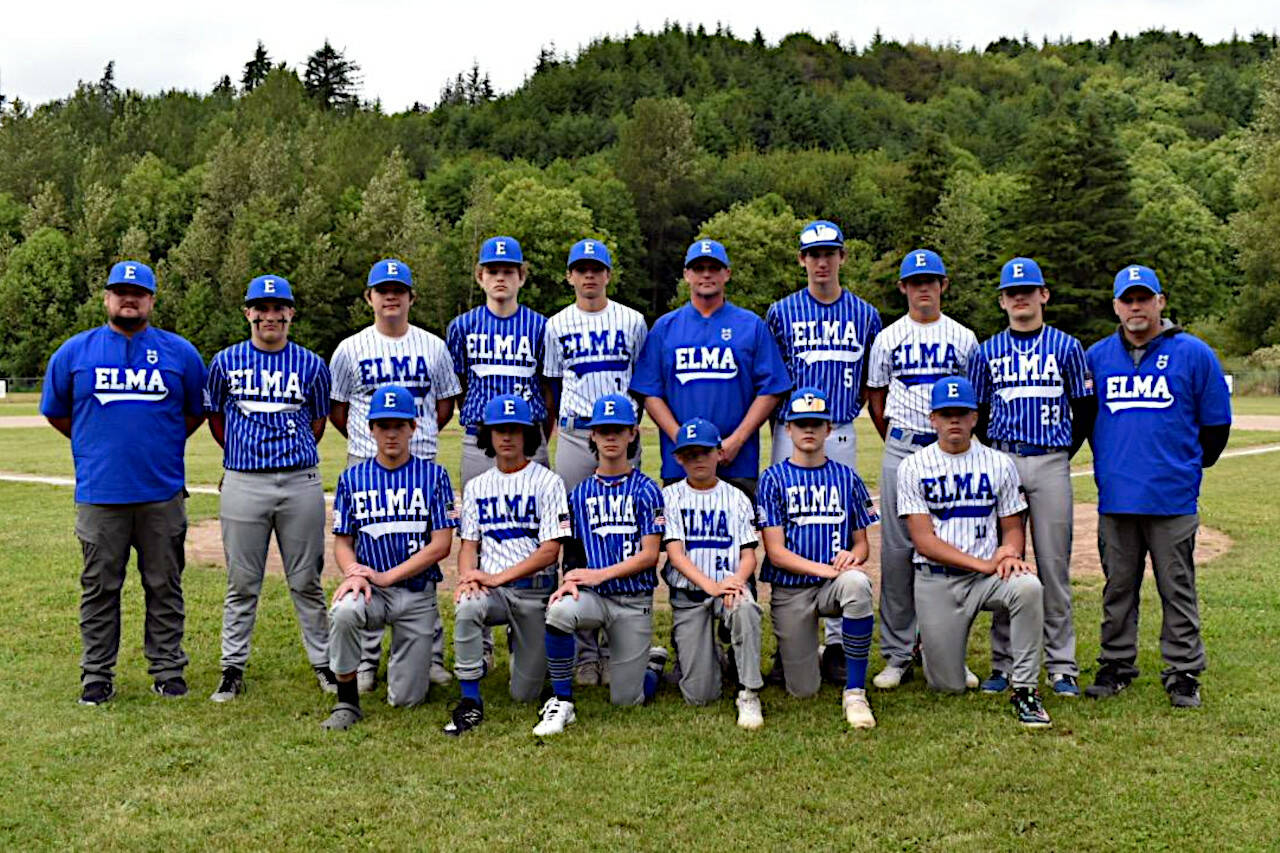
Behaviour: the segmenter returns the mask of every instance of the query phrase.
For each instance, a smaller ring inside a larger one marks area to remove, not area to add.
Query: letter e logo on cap
[[[388,262],[387,267],[387,274],[391,276],[398,276],[398,264],[394,262]]]
[[[923,267],[927,266],[927,259],[925,253],[917,253],[916,258],[915,267]]]
[[[1012,269],[1013,271],[1013,277],[1019,279],[1024,276],[1024,264],[1018,263],[1013,265]]]
[[[513,400],[508,399],[504,401],[503,410],[504,415],[511,416],[515,414],[514,404]]]
[[[136,280],[136,267],[133,265],[126,265],[125,270],[124,278],[128,280]]]
[[[269,293],[273,294],[276,292],[275,281],[274,279],[266,279],[263,283],[263,289],[264,293]]]
[[[954,399],[959,397],[960,388],[958,384],[953,383],[948,385],[947,390],[947,395],[949,399]]]
[[[708,254],[712,253],[711,245],[710,241],[702,241],[701,246],[701,254]]]
[[[506,255],[506,246],[505,241],[497,241],[495,244],[495,255]]]
[[[384,399],[383,406],[384,408],[393,409],[397,406],[396,397],[395,393],[389,391],[384,393]]]
[[[1141,281],[1141,275],[1140,268],[1136,266],[1131,266],[1128,271],[1130,281]]]
[[[583,248],[583,253],[587,255],[594,255],[594,242],[590,241],[585,241]]]
[[[604,414],[607,416],[611,416],[615,415],[615,403],[611,400],[606,400],[604,403]]]
[[[696,438],[697,424],[691,423],[686,426],[686,437],[690,439]]]

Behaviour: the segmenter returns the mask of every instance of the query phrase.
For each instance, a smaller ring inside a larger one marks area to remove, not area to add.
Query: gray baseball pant
[[[589,589],[580,588],[578,600],[567,594],[549,606],[546,613],[546,624],[566,632],[576,632],[581,629],[603,628],[608,635],[611,652],[609,667],[611,702],[616,705],[638,705],[644,702],[644,680],[652,638],[652,594],[607,596],[598,594]]]
[[[685,700],[691,704],[702,705],[718,700],[721,693],[721,672],[717,651],[716,620],[720,620],[729,632],[739,681],[744,688],[759,691],[763,685],[761,668],[762,609],[749,590],[745,590],[734,607],[726,608],[723,597],[707,597],[698,601],[683,589],[672,589],[673,643],[676,647],[682,674],[678,684]]]
[[[1039,676],[1043,628],[1042,586],[1036,575],[1022,574],[1003,580],[997,576],[968,572],[960,576],[934,574],[926,570],[915,570],[915,604],[921,637],[924,672],[928,685],[935,690],[961,693],[966,689],[966,649],[970,628],[980,610],[1007,610],[1011,625],[1012,658],[1011,679],[1015,687],[1036,687]]]
[[[1070,564],[1073,530],[1073,503],[1068,454],[1064,451],[1040,456],[1012,456],[1019,473],[1029,507],[1033,548],[1038,575],[1044,590],[1044,666],[1051,677],[1061,674],[1079,676],[1075,653],[1076,642],[1072,612],[1072,597],[1070,583]],[[990,635],[993,669],[1008,672],[1011,665],[1009,616],[1006,611],[998,610],[993,615]]]
[[[842,424],[835,424],[824,444],[825,453],[828,458],[841,463],[857,471],[857,437],[854,422]],[[771,464],[776,464],[790,457],[795,448],[783,423],[774,422],[773,429]],[[842,645],[840,618],[823,618],[824,645]]]
[[[335,674],[346,675],[357,671],[361,663],[363,651],[363,636],[370,630],[380,631],[391,626],[391,642],[387,673],[387,700],[390,705],[404,707],[416,705],[424,701],[428,693],[432,629],[439,619],[435,583],[428,583],[424,591],[412,592],[402,587],[373,587],[370,600],[366,602],[363,595],[350,594],[334,604],[331,610],[330,667]]]
[[[1105,577],[1099,663],[1119,669],[1121,674],[1135,678],[1139,673],[1136,663],[1138,639],[1139,595],[1146,558],[1149,553],[1162,606],[1161,651],[1166,666],[1161,676],[1166,681],[1176,673],[1200,674],[1208,664],[1201,634],[1195,580],[1194,547],[1199,524],[1198,514],[1163,516],[1100,514],[1098,534],[1099,550]]]
[[[323,568],[325,511],[323,483],[316,467],[287,472],[257,473],[229,470],[224,473],[220,497],[220,522],[228,575],[221,641],[221,667],[245,670],[265,571],[271,533],[275,532],[306,655],[313,668],[327,666],[329,627],[325,597],[320,579]]]
[[[816,632],[818,616],[861,619],[872,615],[872,587],[869,578],[862,571],[851,570],[815,585],[789,588],[778,584],[772,584],[770,613],[784,670],[786,691],[795,697],[806,698],[815,695],[821,686],[821,679]]]
[[[905,519],[899,517],[897,510],[897,473],[901,461],[923,448],[909,441],[890,437],[886,439],[879,485],[880,492],[881,542],[880,647],[882,657],[892,666],[905,667],[911,663],[916,634],[916,612],[914,600],[914,569],[912,563],[914,550]]]
[[[537,700],[546,681],[547,665],[545,646],[546,608],[550,590],[514,589],[505,586],[487,589],[485,593],[463,597],[455,607],[454,647],[455,651],[455,675],[460,680],[478,680],[484,675],[482,630],[489,626],[506,625],[510,660],[510,695],[518,701],[529,702]]]
[[[83,565],[81,580],[80,627],[83,647],[81,663],[83,684],[113,680],[121,636],[121,592],[131,546],[137,553],[137,564],[145,599],[144,652],[149,662],[148,672],[156,681],[181,676],[189,660],[182,647],[185,617],[181,578],[185,566],[184,543],[187,527],[185,491],[181,490],[166,501],[129,504],[78,504],[75,531],[82,547]]]

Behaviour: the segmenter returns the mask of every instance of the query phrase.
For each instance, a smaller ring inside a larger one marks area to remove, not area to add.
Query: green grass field
[[[579,723],[563,736],[540,744],[529,733],[536,709],[510,702],[499,674],[486,679],[487,719],[482,729],[456,742],[438,733],[457,688],[434,689],[426,706],[391,710],[378,695],[366,702],[367,722],[347,734],[327,735],[318,728],[331,702],[317,691],[303,656],[284,583],[274,575],[266,581],[245,699],[222,707],[206,701],[216,684],[223,574],[210,566],[190,566],[186,574],[190,698],[165,702],[150,694],[141,647],[142,594],[133,571],[126,585],[118,699],[103,708],[78,707],[78,557],[70,489],[0,482],[1,543],[7,572],[0,612],[5,628],[0,723],[5,734],[0,773],[10,781],[0,802],[0,848],[252,848],[615,849],[670,850],[691,848],[1004,850],[1272,848],[1279,833],[1280,768],[1272,725],[1280,677],[1280,589],[1272,577],[1280,555],[1273,495],[1280,493],[1280,453],[1224,460],[1206,476],[1203,520],[1234,538],[1233,550],[1201,571],[1201,602],[1211,663],[1200,712],[1173,712],[1158,684],[1158,600],[1149,582],[1142,614],[1142,679],[1110,703],[1048,701],[1056,725],[1050,732],[1028,733],[1018,726],[1004,697],[931,695],[918,678],[896,693],[872,697],[880,724],[872,733],[846,730],[834,687],[803,703],[765,690],[766,729],[749,735],[734,727],[732,700],[695,710],[667,689],[650,708],[614,709],[601,687],[581,690]],[[5,469],[69,473],[67,445],[50,431],[0,430]],[[1080,660],[1089,683],[1097,650],[1101,578],[1088,578],[1075,585]],[[192,446],[192,481],[217,482],[217,456],[203,437]],[[985,617],[973,633],[968,663],[985,673]],[[217,498],[197,495],[188,506],[193,519],[215,515]],[[863,471],[878,471],[879,441],[862,442]],[[342,443],[327,439],[328,473],[336,473]],[[670,613],[658,611],[656,641],[669,639]],[[1080,477],[1077,497],[1092,499],[1092,484]],[[1237,433],[1236,448],[1267,435]]]

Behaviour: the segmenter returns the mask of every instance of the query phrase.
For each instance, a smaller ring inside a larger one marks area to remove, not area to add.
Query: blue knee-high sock
[[[575,638],[572,632],[565,632],[548,624],[545,633],[545,644],[548,670],[554,695],[561,699],[572,700],[573,669],[576,650]]]
[[[846,661],[846,688],[865,688],[866,674],[874,620],[872,616],[858,618],[843,617],[841,624],[842,645]]]
[[[469,698],[478,703],[482,703],[480,691],[480,680],[464,679],[460,681],[462,698]]]
[[[646,669],[643,682],[643,687],[644,701],[647,702],[652,700],[656,694],[659,684],[659,673],[652,669]]]

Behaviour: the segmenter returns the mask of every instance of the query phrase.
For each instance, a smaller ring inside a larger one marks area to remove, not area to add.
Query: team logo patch
[[[1167,368],[1169,361],[1169,354],[1162,354],[1157,357],[1156,364],[1156,368],[1163,370]]]
[[[732,329],[728,327],[723,327],[720,333],[722,340],[727,341],[731,340],[732,336]]]
[[[146,359],[148,363],[153,365],[158,363],[158,354],[157,350],[148,348],[146,352]]]

